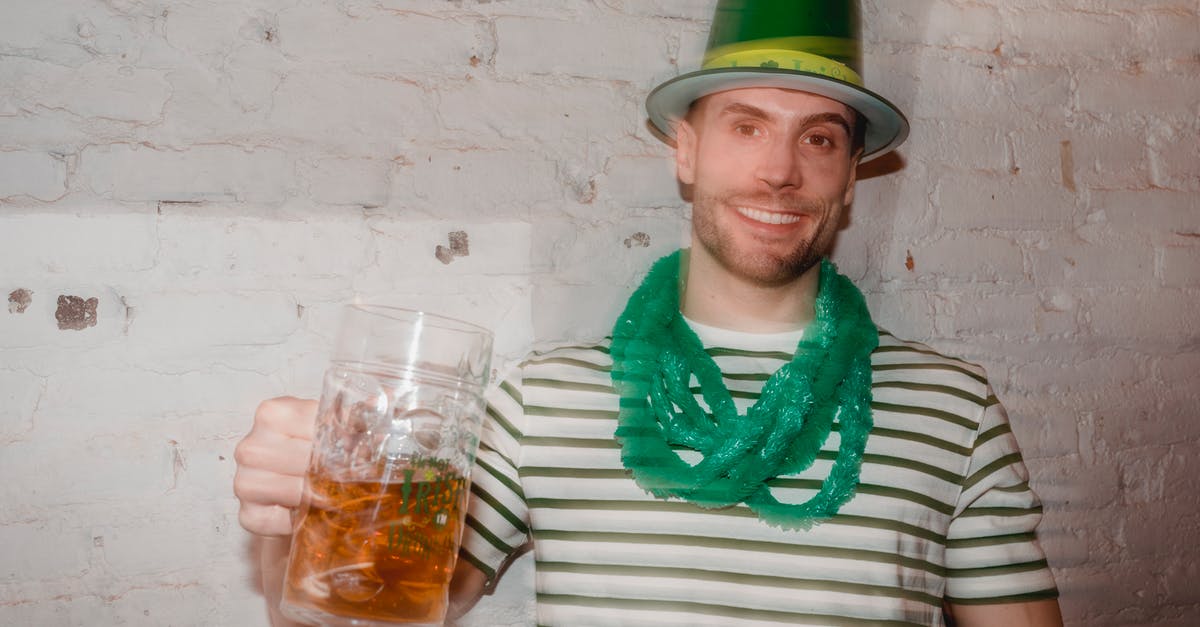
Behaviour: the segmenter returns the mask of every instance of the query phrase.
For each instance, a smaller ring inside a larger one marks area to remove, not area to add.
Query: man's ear
[[[697,142],[697,136],[694,129],[686,119],[675,122],[675,131],[676,149],[675,156],[677,177],[682,184],[689,185],[693,184],[695,179],[695,166]]]

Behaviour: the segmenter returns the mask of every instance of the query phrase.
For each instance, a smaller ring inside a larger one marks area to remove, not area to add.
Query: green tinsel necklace
[[[614,328],[611,354],[613,359],[612,380],[621,398],[616,436],[622,447],[622,461],[640,487],[659,498],[677,497],[709,509],[744,503],[769,525],[792,529],[808,529],[815,520],[831,517],[851,497],[857,484],[867,437],[872,426],[870,354],[878,344],[878,335],[859,290],[826,259],[822,260],[814,320],[806,330],[791,360],[768,378],[757,401],[741,416],[718,367],[679,311],[679,273],[681,250],[658,260],[628,302]],[[836,461],[817,494],[804,503],[780,503],[767,481],[810,468],[837,419],[840,443]],[[694,375],[711,415],[700,406],[689,387]],[[676,448],[697,451],[703,459],[693,465],[682,459]]]

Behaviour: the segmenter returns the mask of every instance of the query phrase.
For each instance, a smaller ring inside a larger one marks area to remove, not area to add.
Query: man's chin
[[[781,287],[796,281],[820,262],[820,256],[805,255],[795,259],[764,258],[756,259],[744,259],[727,265],[728,269],[736,276],[749,283],[763,287]]]

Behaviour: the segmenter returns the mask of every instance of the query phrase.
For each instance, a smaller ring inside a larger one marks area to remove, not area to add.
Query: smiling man
[[[659,260],[631,297],[608,339],[532,355],[492,394],[473,482],[471,507],[454,585],[458,609],[465,610],[530,540],[535,551],[538,625],[807,625],[946,624],[947,617],[964,626],[1060,625],[1056,588],[1034,530],[1042,515],[1007,419],[981,369],[876,329],[859,291],[826,260],[854,190],[858,162],[896,147],[907,135],[907,122],[895,106],[863,87],[857,69],[857,5],[825,0],[725,1],[718,6],[703,70],[665,82],[646,101],[651,121],[675,141],[677,174],[693,201],[692,247]],[[286,398],[261,405],[252,433],[239,445],[237,490],[247,530],[286,537],[291,509],[299,503],[315,405]],[[278,572],[278,559],[267,557],[265,572]]]

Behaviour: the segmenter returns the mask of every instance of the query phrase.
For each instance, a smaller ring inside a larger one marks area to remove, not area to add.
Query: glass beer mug
[[[484,410],[483,392],[489,372],[493,335],[483,328],[432,314],[381,306],[353,305],[346,307],[330,367],[325,375],[313,452],[306,478],[305,497],[295,524],[281,607],[284,614],[300,622],[344,626],[404,625],[441,625],[447,611],[449,587],[462,534],[472,469]]]

